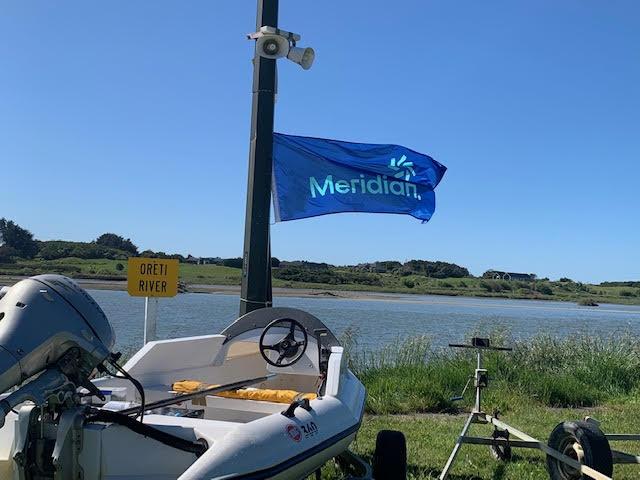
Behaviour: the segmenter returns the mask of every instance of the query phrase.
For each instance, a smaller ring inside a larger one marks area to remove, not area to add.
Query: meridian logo
[[[414,163],[410,161],[406,161],[407,159],[405,155],[404,154],[396,164],[396,159],[392,158],[390,161],[389,168],[398,172],[393,176],[396,178],[404,178],[405,181],[409,181],[411,177],[416,175],[415,171],[413,167]]]
[[[390,195],[412,197],[417,200],[421,200],[421,196],[417,191],[417,185],[412,183],[407,183],[416,173],[414,169],[414,165],[412,161],[407,161],[407,156],[403,155],[400,159],[392,158],[388,166],[394,172],[393,177],[401,180],[389,180],[387,175],[366,176],[365,174],[360,174],[358,178],[334,180],[332,175],[327,175],[321,185],[314,176],[309,177],[309,185],[312,198],[317,198],[318,194],[323,197],[328,193],[333,194],[345,194],[350,193],[355,194]]]

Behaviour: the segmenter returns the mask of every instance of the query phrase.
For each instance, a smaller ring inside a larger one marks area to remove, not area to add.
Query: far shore
[[[330,298],[340,300],[372,300],[393,302],[447,304],[453,303],[455,298],[463,298],[483,300],[532,300],[540,304],[541,309],[543,303],[556,302],[571,304],[576,302],[562,300],[500,297],[496,296],[489,297],[483,296],[403,293],[321,289],[273,287],[274,297],[323,298]],[[90,290],[127,291],[127,280],[114,280],[79,278],[73,278],[81,287]],[[187,293],[219,294],[240,295],[240,285],[233,285],[187,284]],[[10,286],[27,277],[28,276],[14,276],[0,275],[0,286]],[[595,308],[576,305],[575,309]],[[430,297],[427,301],[424,297]]]
[[[374,292],[343,290],[335,290],[300,288],[293,288],[273,287],[273,293],[277,296],[312,298],[338,298],[355,300],[360,299],[400,300],[411,296],[413,294],[401,294]],[[127,291],[127,281],[123,280],[111,280],[95,279],[73,278],[81,287],[87,289],[121,291]],[[197,284],[188,284],[188,293],[226,294],[233,295],[240,295],[240,285],[219,285]],[[0,286],[8,286],[28,277],[24,276],[0,276]]]

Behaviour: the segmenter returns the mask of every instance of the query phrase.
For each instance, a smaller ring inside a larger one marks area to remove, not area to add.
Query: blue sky
[[[449,168],[437,191],[437,209],[432,221],[424,225],[409,216],[342,214],[278,224],[272,227],[273,254],[280,258],[349,263],[386,259],[433,259],[457,262],[479,275],[488,268],[530,272],[553,278],[565,275],[584,281],[640,279],[640,201],[638,197],[640,138],[640,5],[637,1],[555,0],[518,1],[338,1],[308,2],[280,0],[280,27],[303,34],[303,43],[316,48],[316,64],[307,72],[288,62],[280,62],[276,119],[277,131],[373,143],[396,143],[429,154]],[[240,256],[242,247],[251,97],[252,44],[243,37],[255,27],[255,1],[36,1],[3,0],[0,10],[0,215],[14,219],[41,239],[90,240],[108,230],[130,237],[142,248],[211,256]]]

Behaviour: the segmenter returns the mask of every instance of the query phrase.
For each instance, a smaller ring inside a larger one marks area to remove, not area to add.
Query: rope
[[[272,301],[265,301],[267,302],[261,301],[255,301],[246,299],[241,297],[240,299],[241,301],[246,303],[257,304],[261,305],[270,306],[272,305]]]

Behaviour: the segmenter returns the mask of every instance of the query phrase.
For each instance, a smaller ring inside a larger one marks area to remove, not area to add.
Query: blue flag
[[[431,218],[435,209],[435,189],[447,168],[428,156],[397,145],[353,143],[335,140],[287,135],[275,133],[273,147],[273,196],[276,221],[285,221],[340,212],[362,212],[408,214],[425,222]]]

